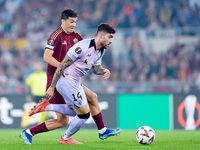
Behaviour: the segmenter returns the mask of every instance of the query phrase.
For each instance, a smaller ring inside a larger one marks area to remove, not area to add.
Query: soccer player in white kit
[[[42,108],[36,109],[35,113],[43,111],[53,111],[72,116],[76,116],[72,120],[67,130],[60,140],[65,144],[67,144],[67,142],[71,137],[74,134],[79,130],[89,117],[90,113],[87,101],[86,96],[80,82],[80,78],[86,74],[92,67],[93,73],[99,75],[103,75],[103,79],[107,80],[110,76],[110,70],[106,69],[101,66],[101,61],[106,49],[107,49],[112,42],[115,33],[115,29],[106,23],[103,23],[98,26],[96,37],[93,39],[87,39],[77,42],[74,46],[70,48],[65,57],[57,69],[54,75],[51,85],[48,89],[46,93],[47,98],[49,99],[53,96],[55,87],[65,100],[67,104],[50,104],[47,102]],[[118,129],[119,133],[121,132],[121,129]],[[79,142],[75,144],[83,144]]]

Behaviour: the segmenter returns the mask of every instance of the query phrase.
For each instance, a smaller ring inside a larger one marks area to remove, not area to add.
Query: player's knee
[[[94,103],[98,102],[98,98],[97,94],[93,92],[91,95],[90,101],[89,102],[93,104]]]
[[[83,114],[77,116],[81,119],[88,119],[90,116],[90,112],[86,113],[88,114]]]
[[[98,97],[96,93],[93,93],[92,99],[95,101],[97,101]]]

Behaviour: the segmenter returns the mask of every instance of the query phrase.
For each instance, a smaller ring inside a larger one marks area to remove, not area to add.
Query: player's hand
[[[51,99],[54,93],[55,87],[51,87],[51,86],[47,89],[46,93],[46,97],[48,98],[49,101]]]
[[[103,79],[105,80],[109,79],[111,74],[109,70],[108,69],[104,69],[103,73],[104,71]]]

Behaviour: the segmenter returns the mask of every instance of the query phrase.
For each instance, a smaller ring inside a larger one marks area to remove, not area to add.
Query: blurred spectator
[[[31,93],[33,97],[34,102],[39,103],[39,101],[43,98],[45,98],[46,88],[47,77],[46,72],[43,71],[43,67],[41,63],[36,63],[35,66],[35,71],[29,75],[26,79],[26,83],[29,88],[30,86]]]
[[[190,76],[191,72],[191,71],[189,67],[189,62],[187,60],[183,60],[181,61],[179,67],[180,65],[178,72],[178,78],[182,83],[183,81],[183,83],[187,81],[189,76]]]
[[[172,9],[168,1],[164,1],[164,6],[160,8],[160,11],[159,18],[161,22],[161,25],[164,27],[166,27],[170,22],[172,18],[172,12],[173,14]]]
[[[46,72],[43,71],[43,67],[42,63],[37,62],[34,67],[35,71],[28,76],[25,81],[28,87],[30,87],[31,92],[33,100],[35,103],[39,103],[39,101],[40,101],[44,98],[46,98],[45,93],[46,95],[46,90],[47,76]],[[39,124],[43,122],[47,119],[48,115],[48,113],[46,112],[44,113],[42,113],[40,119],[38,123]]]
[[[188,24],[192,23],[193,21],[193,13],[191,9],[188,5],[189,4],[185,3],[181,5],[176,9],[178,9],[177,12],[177,18],[178,22],[181,27],[186,26]]]

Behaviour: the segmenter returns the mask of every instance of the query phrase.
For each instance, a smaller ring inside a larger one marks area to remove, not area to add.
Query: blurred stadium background
[[[52,31],[60,26],[60,14],[65,7],[74,8],[79,14],[79,18],[76,29],[84,38],[90,38],[95,36],[96,28],[99,23],[103,22],[107,22],[117,29],[117,33],[109,50],[106,54],[103,60],[103,65],[111,70],[112,74],[111,80],[103,81],[100,76],[93,75],[91,71],[81,82],[100,95],[99,98],[104,109],[109,108],[113,103],[115,108],[109,111],[113,114],[117,113],[110,125],[128,128],[132,127],[125,127],[120,123],[124,122],[122,115],[125,112],[121,107],[123,102],[125,108],[127,105],[126,94],[138,94],[142,96],[149,94],[152,101],[146,101],[150,97],[144,98],[145,103],[139,105],[150,103],[154,104],[154,99],[160,99],[160,101],[155,101],[155,110],[159,110],[155,114],[163,110],[166,115],[168,127],[164,127],[155,125],[155,128],[162,129],[185,128],[188,116],[185,113],[184,105],[182,110],[184,115],[177,117],[179,106],[188,94],[193,94],[197,98],[191,102],[199,104],[198,100],[200,89],[200,0],[182,0],[180,1],[170,0],[100,0],[96,1],[92,0],[0,0],[0,99],[0,110],[1,116],[0,127],[5,128],[14,127],[14,125],[6,123],[2,116],[6,116],[4,112],[5,102],[12,103],[12,107],[8,107],[8,118],[18,118],[19,121],[13,120],[13,124],[20,126],[20,114],[26,93],[25,88],[25,78],[34,71],[34,63],[41,61],[46,66],[42,59],[47,39]],[[200,106],[194,105],[189,111],[194,124],[199,128]],[[161,97],[155,97],[153,96],[167,95],[165,109],[157,109],[158,106],[163,104]],[[109,106],[103,102],[106,98],[110,98],[106,102],[111,103]],[[106,112],[102,113],[107,117]],[[149,125],[152,122],[145,122]],[[130,98],[135,100],[135,97]],[[195,112],[190,112],[191,109]],[[153,129],[155,124],[152,124]]]

